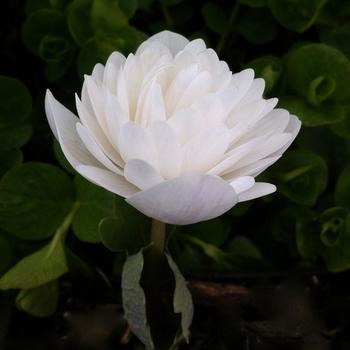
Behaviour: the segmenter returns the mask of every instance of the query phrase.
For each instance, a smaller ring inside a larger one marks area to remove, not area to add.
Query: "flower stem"
[[[232,8],[227,24],[226,28],[222,35],[216,48],[216,51],[218,55],[221,53],[224,47],[228,36],[231,30],[233,24],[237,16],[239,8],[240,5],[239,0],[236,0],[236,1]]]
[[[155,255],[163,255],[163,254],[165,247],[165,234],[166,224],[160,221],[154,219],[152,220],[151,235],[151,242],[153,242],[153,245],[152,250]]]

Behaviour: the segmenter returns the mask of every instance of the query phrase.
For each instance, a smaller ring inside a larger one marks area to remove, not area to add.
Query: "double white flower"
[[[273,184],[255,182],[255,177],[279,159],[297,135],[301,124],[298,118],[281,109],[275,109],[277,98],[265,100],[262,96],[265,84],[263,79],[254,79],[254,71],[249,68],[233,75],[225,61],[219,60],[214,50],[206,48],[202,39],[190,41],[178,34],[166,31],[153,36],[139,46],[135,54],[131,54],[126,58],[118,52],[111,54],[105,66],[97,63],[91,75],[85,77],[80,99],[75,97],[79,119],[55,99],[48,90],[45,101],[46,113],[52,130],[58,140],[67,159],[77,172],[95,184],[126,198],[127,202],[148,216],[167,223],[176,224],[189,224],[217,217],[231,208],[237,203],[269,194],[277,190]]]

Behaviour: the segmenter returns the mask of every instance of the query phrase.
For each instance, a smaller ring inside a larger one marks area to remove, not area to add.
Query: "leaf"
[[[146,232],[148,235],[149,219],[125,202],[123,198],[115,197],[114,212],[113,216],[104,218],[99,225],[99,232],[102,243],[109,249],[116,252],[126,252],[133,253],[137,251],[142,247],[149,243],[149,241],[146,237]]]
[[[27,313],[33,316],[42,318],[50,316],[54,313],[57,307],[58,301],[58,286],[57,279],[53,281],[48,283],[32,289],[25,289],[21,290],[17,296],[16,301],[16,305],[18,309]]]
[[[334,124],[341,122],[345,118],[346,112],[345,108],[340,105],[335,103],[327,102],[323,104],[321,108],[320,107],[316,107],[310,104],[302,98],[295,96],[288,95],[290,96],[281,96],[279,103],[279,107],[285,108],[291,113],[298,116],[304,126],[311,127]]]
[[[143,289],[140,284],[144,263],[143,250],[140,250],[137,254],[129,256],[124,264],[122,275],[122,292],[123,306],[126,320],[127,320],[133,333],[138,337],[145,346],[147,350],[155,349],[150,330],[150,327],[147,320],[146,309],[146,297]]]
[[[54,9],[43,9],[34,12],[25,19],[22,28],[22,37],[25,47],[34,54],[41,57],[44,45],[44,41],[54,37],[56,41],[58,40],[65,43],[70,38],[67,29],[65,17],[62,12]],[[57,51],[60,53],[61,50]]]
[[[184,338],[188,344],[190,333],[189,329],[191,325],[193,317],[193,304],[191,295],[187,287],[187,284],[176,264],[169,254],[165,254],[169,265],[174,275],[175,281],[175,288],[173,300],[174,312],[181,315],[181,330],[174,342],[174,346]]]
[[[96,243],[100,241],[99,230],[99,224],[102,219],[113,214],[114,210],[114,195],[111,193],[100,187],[95,185],[79,176],[75,177],[75,183],[77,196],[77,200],[79,203],[79,207],[73,219],[73,230],[76,236],[81,240],[85,242]]]
[[[138,0],[119,0],[118,3],[120,8],[124,13],[127,17],[129,19],[133,17],[138,7]]]
[[[250,43],[258,45],[262,45],[272,41],[276,37],[277,33],[277,27],[269,11],[264,8],[260,9],[250,9],[239,17],[237,25],[239,33]]]
[[[262,260],[262,255],[258,248],[246,237],[242,236],[235,236],[229,243],[225,250],[230,256],[233,259],[241,257],[246,258],[258,260]]]
[[[23,239],[34,240],[38,240],[50,237],[55,232],[71,209],[74,201],[74,187],[70,178],[60,169],[52,165],[41,163],[26,163],[10,170],[2,179],[0,183],[0,227],[5,230],[18,237]]]
[[[305,31],[311,27],[315,22],[320,11],[325,4],[327,0],[289,0],[285,1],[275,0],[268,0],[268,4],[272,13],[279,23],[289,30],[294,31],[301,33]]]
[[[324,191],[327,185],[327,180],[328,176],[327,165],[323,159],[318,155],[306,150],[292,150],[287,153],[270,171],[271,178],[276,182],[279,191],[289,199],[299,204],[311,206],[315,204],[319,195]]]
[[[320,237],[323,244],[328,247],[332,247],[337,245],[342,236],[347,234],[347,231],[350,227],[348,229],[347,226],[346,219],[349,214],[349,210],[345,208],[339,207],[333,207],[335,208],[330,208],[323,212],[320,218],[321,230]]]
[[[320,36],[320,40],[328,45],[332,46],[343,52],[350,59],[350,24],[346,23],[340,26],[338,25],[334,28],[328,28],[325,30],[321,31]]]
[[[226,31],[227,27],[227,23],[228,19],[226,14],[218,4],[212,2],[208,2],[203,5],[203,6],[201,10],[202,15],[207,26],[209,28],[214,32],[218,34],[222,34]]]
[[[8,241],[5,236],[4,237],[0,231],[0,276],[9,268],[12,262],[13,258],[13,254],[12,247]]]
[[[214,219],[192,225],[185,226],[186,233],[183,234],[189,234],[202,240],[217,246],[221,246],[225,242],[229,235],[231,229],[229,223],[225,220],[221,218]]]
[[[340,174],[337,180],[336,185],[334,196],[334,200],[337,206],[342,206],[350,209],[350,165],[347,165]]]
[[[311,220],[300,221],[296,223],[296,245],[299,253],[302,257],[310,259],[314,259],[321,254],[323,248],[319,237],[319,233],[317,219]]]
[[[264,7],[267,6],[267,0],[239,0],[240,3],[249,7],[256,8]]]
[[[0,76],[0,133],[3,133],[2,129],[11,125],[17,126],[26,119],[30,115],[32,108],[32,103],[31,96],[28,90],[24,84],[20,81],[12,77]],[[1,144],[5,143],[1,136]]]
[[[69,31],[76,43],[80,46],[84,45],[88,40],[94,36],[94,31],[91,25],[90,20],[90,16],[92,4],[92,0],[74,0],[69,6],[67,12],[67,19]]]
[[[0,178],[10,169],[21,164],[23,160],[23,156],[21,151],[17,149],[12,149],[10,150],[1,152],[0,155]]]
[[[283,72],[283,62],[279,57],[275,56],[264,56],[253,60],[249,62],[246,66],[254,69],[256,76],[265,79],[265,94],[271,91],[279,80]]]
[[[26,257],[21,260],[0,278],[0,289],[6,290],[7,289],[30,289],[38,287],[57,279],[68,271],[63,242],[60,240],[53,240],[52,242],[34,253]]]
[[[112,0],[92,0],[91,17],[91,25],[94,30],[101,30],[108,33],[112,33],[117,30],[121,27],[127,26],[128,20],[126,16],[120,8],[117,1]]]
[[[286,79],[289,86],[296,94],[306,97],[309,103],[317,106],[325,101],[346,102],[350,99],[350,91],[348,87],[350,83],[350,62],[343,53],[334,48],[324,44],[305,44],[294,49],[286,56]]]
[[[346,139],[350,139],[350,106],[346,106],[345,109],[345,116],[340,122],[332,124],[328,126],[331,131],[336,135],[342,138]]]

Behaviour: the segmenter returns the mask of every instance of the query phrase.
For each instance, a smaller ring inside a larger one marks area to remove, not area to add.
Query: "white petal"
[[[81,175],[90,181],[99,186],[104,188],[109,191],[123,197],[128,197],[138,192],[138,188],[131,184],[122,176],[116,174],[108,170],[95,167],[91,166],[79,165],[76,169]]]
[[[175,132],[173,128],[166,122],[154,122],[150,129],[157,149],[159,162],[159,170],[163,177],[168,179],[176,177],[180,174],[182,161],[182,156],[181,147]]]
[[[270,194],[276,191],[276,186],[272,184],[268,183],[258,182],[251,188],[244,192],[240,194],[239,195],[239,202],[242,202],[250,200]]]
[[[147,190],[139,192],[132,196],[126,199],[127,202],[146,215],[166,223],[180,225],[190,224],[214,218],[220,216],[235,205],[237,201],[237,195],[231,186],[223,180],[218,177],[207,175],[185,175],[159,184]]]
[[[255,181],[254,177],[248,176],[242,176],[244,177],[240,177],[233,180],[230,184],[234,189],[237,194],[240,195],[241,193],[246,191],[253,187],[255,183]]]
[[[86,109],[86,104],[82,103],[76,94],[76,107],[81,121],[84,126],[86,126],[89,130],[95,141],[107,156],[116,164],[121,167],[124,165],[124,161],[121,158],[117,150],[113,146],[108,139],[98,123],[94,116],[89,113],[87,107]]]
[[[197,54],[205,50],[206,50],[206,45],[205,43],[201,38],[190,41],[184,48],[184,50],[192,52],[192,53]]]
[[[46,113],[50,122],[54,124],[52,128],[53,132],[57,133],[57,137],[63,152],[70,164],[75,168],[80,164],[88,164],[100,166],[100,164],[89,152],[81,141],[75,127],[76,123],[80,121],[76,116],[54,98],[50,91],[47,90],[45,99]]]
[[[262,96],[265,88],[265,83],[264,79],[260,78],[256,79],[254,79],[249,89],[242,100],[239,103],[240,107],[246,104],[263,98]]]
[[[140,189],[145,190],[154,186],[164,181],[164,180],[156,170],[143,160],[137,159],[132,159],[126,163],[124,170],[124,175],[126,179]]]
[[[120,175],[122,175],[123,174],[120,168],[119,168],[114,164],[111,161],[103,152],[94,140],[91,134],[87,128],[80,123],[77,123],[76,126],[77,131],[80,138],[83,143],[90,153],[102,164],[108,169]]]
[[[174,56],[180,51],[184,49],[184,48],[189,42],[189,40],[183,36],[179,34],[169,31],[163,31],[161,32],[156,34],[147,39],[146,43],[149,43],[154,41],[157,42],[157,41],[162,43],[169,48],[169,49]]]
[[[99,81],[101,81],[103,80],[104,70],[104,66],[102,64],[98,63],[94,66],[92,73],[91,74],[91,75],[93,78]]]
[[[206,130],[190,140],[184,147],[182,170],[186,172],[206,173],[210,169],[222,158],[229,144],[229,135],[227,130],[225,127],[217,126],[217,128]]]
[[[151,134],[149,130],[133,122],[129,122],[124,124],[120,130],[118,136],[118,145],[120,153],[125,162],[126,162],[132,159],[139,159],[143,160],[148,163],[157,170],[159,170],[158,156],[156,147],[153,139]]]
[[[113,93],[115,94],[116,93],[117,81],[118,74],[126,59],[125,56],[118,52],[113,52],[109,57],[106,63],[103,75],[103,82],[106,87]]]

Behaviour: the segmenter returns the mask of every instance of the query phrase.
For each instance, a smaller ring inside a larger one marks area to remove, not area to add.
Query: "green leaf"
[[[237,25],[239,33],[250,43],[258,45],[262,45],[272,41],[276,37],[277,33],[277,26],[268,10],[264,9],[250,9],[239,17]]]
[[[21,290],[17,296],[16,301],[16,305],[18,309],[27,313],[33,316],[42,318],[50,316],[54,313],[57,307],[58,301],[58,284],[56,280],[32,289],[25,289]]]
[[[313,220],[298,221],[296,224],[296,245],[299,253],[302,257],[310,259],[314,259],[319,256],[323,249],[320,239],[317,221],[317,217]]]
[[[95,243],[100,242],[99,229],[99,224],[102,219],[113,214],[114,210],[114,195],[101,187],[95,185],[81,177],[77,176],[75,180],[77,199],[79,203],[79,207],[73,219],[73,230],[76,236],[81,240],[86,242]]]
[[[339,207],[333,207],[335,208],[330,208],[323,212],[320,218],[321,230],[320,237],[323,244],[328,247],[332,247],[338,244],[340,239],[342,235],[346,235],[348,230],[346,221],[349,214],[349,210],[345,208]]]
[[[217,246],[221,246],[227,239],[230,233],[231,228],[228,222],[221,218],[218,218],[203,222],[192,225],[187,226],[185,234],[189,234],[202,240]]]
[[[92,0],[74,0],[69,6],[67,12],[67,17],[68,27],[71,35],[77,44],[80,46],[84,45],[86,42],[94,36],[94,31],[91,25],[90,20],[90,16],[92,4]]]
[[[143,289],[140,284],[144,263],[143,250],[140,250],[137,254],[129,256],[124,264],[122,275],[122,292],[123,306],[126,320],[127,320],[133,333],[138,337],[145,346],[147,350],[155,349],[149,325],[147,320],[146,307],[146,297]]]
[[[175,282],[175,289],[174,293],[173,302],[174,312],[181,315],[181,330],[177,336],[174,341],[174,346],[178,343],[184,338],[188,343],[189,341],[190,332],[189,330],[193,317],[193,304],[191,295],[187,287],[187,284],[183,276],[178,268],[176,264],[169,254],[165,254],[170,268],[174,274]]]
[[[127,17],[129,19],[133,17],[138,7],[138,0],[119,0],[118,3],[120,8],[124,13]]]
[[[1,141],[0,146],[0,152],[6,151],[10,150],[14,148],[19,148],[26,144],[30,139],[32,135],[32,128],[28,123],[23,123],[18,125],[12,125],[4,127],[0,127],[0,137]]]
[[[32,109],[32,105],[31,96],[28,90],[24,84],[20,81],[14,78],[4,76],[0,76],[0,133],[2,133],[3,128],[13,125],[17,126],[27,118],[30,114]],[[1,144],[4,144],[4,140],[1,136]]]
[[[11,150],[0,152],[0,178],[10,169],[21,164],[23,160],[23,156],[21,151],[17,149],[11,149]]]
[[[336,205],[345,207],[350,209],[350,165],[347,165],[343,170],[339,176],[337,180],[336,185],[334,196],[334,198]]]
[[[69,39],[65,17],[62,12],[52,9],[43,9],[35,12],[28,16],[24,22],[22,28],[22,37],[25,47],[35,55],[41,56],[45,47],[45,40],[49,42],[49,38],[55,38],[56,41],[59,40],[64,43]],[[57,51],[60,56],[62,49]],[[52,49],[51,54],[50,58],[52,59]],[[65,43],[64,47],[66,47]],[[57,52],[56,48],[55,52]]]
[[[346,106],[345,109],[345,116],[340,122],[332,124],[328,126],[331,131],[336,135],[342,138],[349,139],[350,139],[350,106]]]
[[[297,96],[282,96],[279,101],[279,107],[285,108],[291,113],[298,116],[304,126],[310,127],[314,127],[324,125],[328,125],[338,123],[342,121],[345,117],[346,113],[346,109],[342,106],[338,104],[330,102],[327,102],[322,105],[322,107],[316,107],[310,104],[302,98]]]
[[[8,241],[2,234],[0,231],[0,276],[6,271],[7,271],[11,264],[13,259],[13,256],[12,247]]]
[[[225,249],[225,252],[227,252],[233,260],[237,258],[246,258],[258,260],[262,260],[262,255],[258,248],[246,237],[242,236],[235,236],[230,242]]]
[[[24,258],[20,261],[1,277],[0,282],[0,289],[6,290],[7,289],[30,289],[38,287],[55,280],[67,272],[68,270],[65,253],[63,242],[58,239],[56,239],[36,252]]]
[[[97,30],[101,30],[108,33],[111,33],[128,24],[128,19],[121,9],[116,1],[112,0],[92,0],[91,17],[91,24],[95,31]]]
[[[114,205],[114,216],[104,218],[100,223],[99,228],[100,238],[103,244],[109,249],[116,252],[126,252],[132,253],[137,251],[142,247],[149,243],[148,239],[146,237],[146,232],[148,235],[149,219],[147,218],[138,211],[125,202],[123,198],[116,197]]]
[[[18,237],[23,239],[34,240],[43,239],[49,237],[55,232],[71,209],[74,201],[74,187],[72,181],[63,171],[56,167],[48,164],[40,163],[26,163],[10,170],[2,179],[0,183],[0,227]]]
[[[207,26],[209,28],[214,32],[218,34],[222,34],[226,31],[228,18],[226,14],[218,4],[212,2],[208,2],[203,5],[203,6],[201,10],[202,15]]]
[[[327,0],[287,0],[283,1],[279,0],[268,0],[268,4],[272,13],[279,23],[288,29],[296,32],[301,33],[305,31],[311,27],[315,22],[320,11],[325,4]]]
[[[346,23],[340,26],[338,25],[334,28],[328,28],[325,30],[321,31],[320,36],[321,41],[327,44],[328,45],[332,46],[343,52],[349,59],[350,57],[350,23]]]
[[[240,3],[246,6],[254,8],[259,8],[267,6],[267,0],[239,0]]]
[[[297,94],[306,97],[310,103],[316,106],[321,104],[324,101],[334,101],[339,102],[348,101],[350,97],[350,91],[348,87],[350,83],[350,62],[343,53],[334,48],[324,44],[305,44],[294,49],[287,55],[286,62],[286,76],[287,82],[291,89]]]
[[[265,80],[265,94],[271,91],[279,80],[283,72],[283,64],[282,60],[278,57],[274,56],[264,56],[253,60],[249,62],[246,66],[254,69],[256,76]]]
[[[276,183],[278,188],[281,193],[291,200],[299,204],[306,205],[314,205],[316,202],[318,197],[325,189],[327,185],[327,180],[328,176],[327,165],[323,159],[318,155],[306,150],[291,150],[278,162],[278,164],[269,171],[272,178]]]

